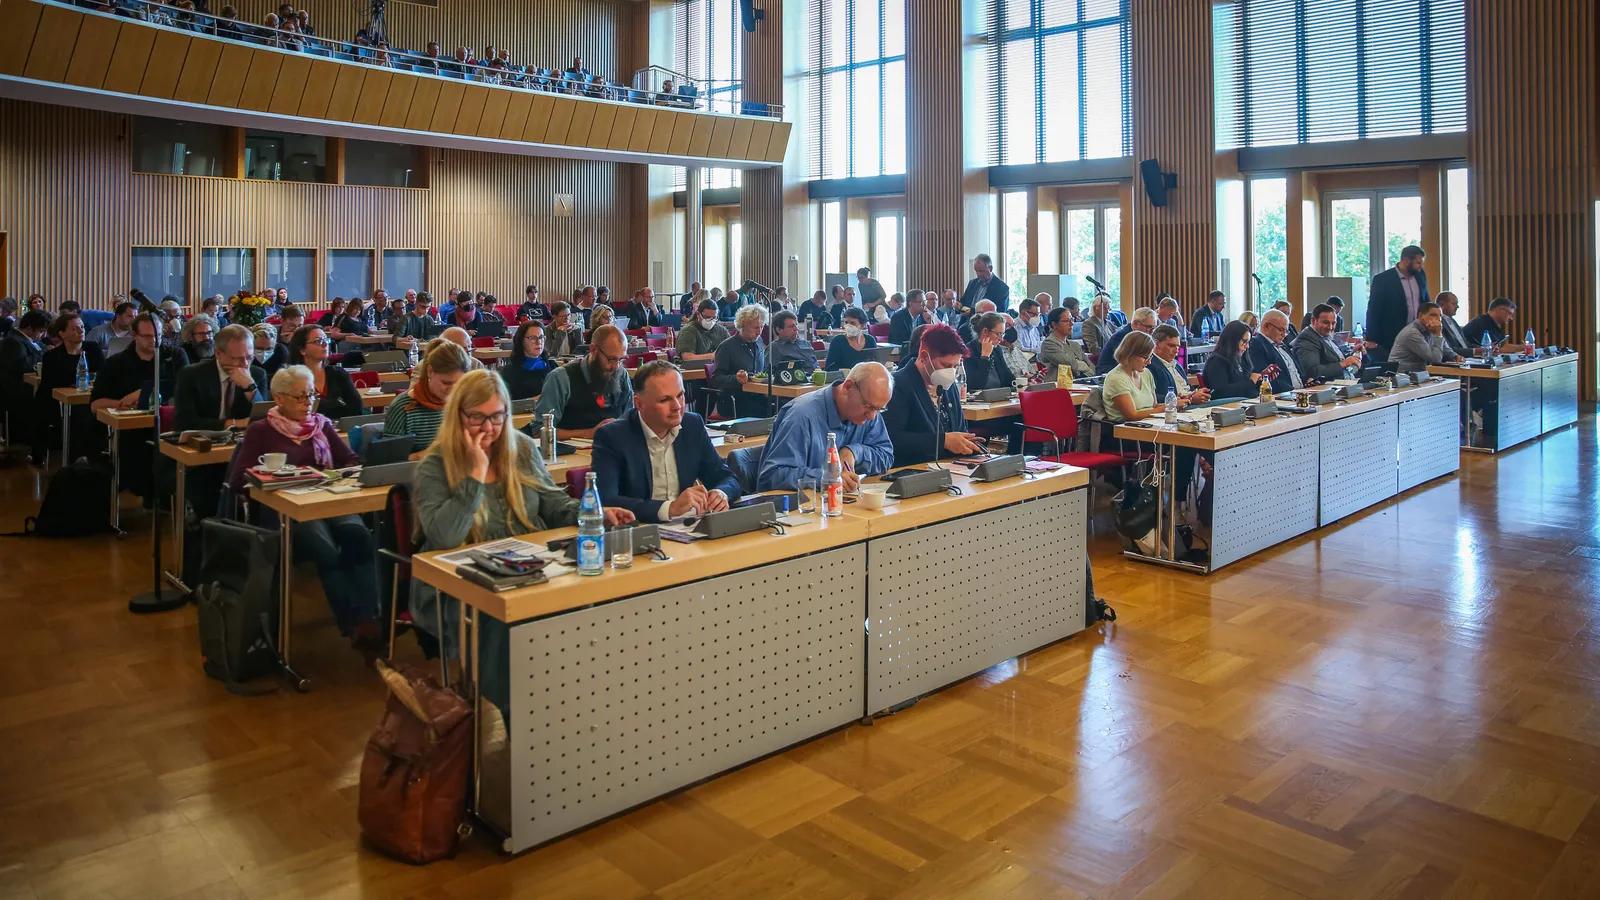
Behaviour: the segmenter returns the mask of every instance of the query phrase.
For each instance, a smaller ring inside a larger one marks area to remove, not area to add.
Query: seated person
[[[845,491],[856,491],[861,477],[885,473],[894,459],[894,448],[880,414],[892,400],[893,383],[887,369],[877,362],[863,362],[852,368],[846,378],[826,388],[813,391],[791,401],[779,411],[758,467],[758,490],[797,489],[801,479],[822,479],[827,465],[826,435],[834,433],[841,461]]]
[[[475,334],[483,321],[483,317],[470,294],[464,292],[458,296],[456,305],[449,318],[448,325],[461,328],[471,334]]]
[[[1015,333],[1014,343],[1023,351],[1035,353],[1039,350],[1044,335],[1042,325],[1041,302],[1035,298],[1027,298],[1021,302],[1016,320],[1012,328]],[[1040,293],[1039,297],[1049,298],[1048,293]]]
[[[1304,380],[1326,381],[1345,378],[1350,371],[1361,364],[1363,358],[1359,352],[1348,352],[1333,340],[1338,326],[1338,317],[1335,308],[1328,304],[1319,304],[1310,312],[1308,324],[1299,331],[1294,344],[1295,361]]]
[[[304,314],[299,307],[293,304],[288,304],[283,307],[279,315],[278,333],[280,343],[285,342],[286,336],[292,336],[295,331],[305,323]]]
[[[903,344],[909,340],[911,332],[917,325],[933,323],[937,320],[932,311],[926,307],[924,291],[913,289],[906,295],[904,308],[895,312],[888,319],[888,342],[894,344]]]
[[[866,316],[862,310],[852,308],[843,311],[843,334],[835,335],[828,345],[825,367],[828,371],[851,368],[858,363],[870,359],[866,351],[878,347],[874,337],[869,333]]]
[[[51,394],[56,388],[76,388],[80,359],[84,361],[91,376],[100,371],[103,361],[100,345],[87,339],[81,315],[71,312],[59,314],[49,327],[49,333],[58,339],[58,343],[43,354],[36,394],[37,417],[33,452],[35,460],[44,460],[48,454],[50,436],[60,427],[61,417],[60,405]],[[78,404],[71,407],[70,424],[72,431],[70,443],[75,456],[90,455],[102,449],[105,442],[105,429],[97,424],[87,404]]]
[[[1497,351],[1508,339],[1508,329],[1517,309],[1516,304],[1508,298],[1500,297],[1492,300],[1486,312],[1470,321],[1462,330],[1462,336],[1474,351],[1480,351],[1484,335],[1490,336],[1492,347]]]
[[[35,388],[26,382],[25,376],[34,372],[41,363],[45,352],[45,342],[51,323],[51,316],[41,309],[28,309],[18,320],[16,326],[0,337],[0,408],[11,411],[8,441],[24,445],[33,441],[37,427],[35,412]],[[43,458],[34,461],[42,466]]]
[[[104,409],[132,410],[137,407],[142,394],[151,387],[159,326],[149,314],[139,314],[133,321],[133,343],[125,350],[106,359],[91,388],[90,411]],[[145,498],[147,507],[153,503],[153,488],[150,482],[153,429],[125,431],[119,438],[121,487]],[[170,396],[177,373],[189,363],[181,349],[171,345],[161,347],[161,382],[164,395]]]
[[[1181,341],[1186,341],[1189,333],[1187,326],[1183,320],[1178,302],[1172,295],[1163,292],[1159,295],[1155,306],[1158,325],[1170,325],[1178,332]]]
[[[1396,364],[1396,372],[1405,373],[1426,371],[1427,366],[1456,361],[1459,357],[1445,345],[1443,333],[1443,318],[1440,306],[1435,302],[1423,301],[1419,303],[1417,318],[1403,327],[1396,337],[1388,358],[1389,362]]]
[[[831,316],[829,312],[826,293],[819,289],[807,300],[801,303],[797,311],[797,316],[803,324],[809,319],[814,328],[823,328],[831,325]]]
[[[660,522],[724,510],[741,494],[738,480],[711,441],[701,416],[688,412],[682,374],[668,362],[654,360],[641,366],[635,379],[634,410],[595,430],[592,457],[600,495],[615,505],[630,510],[640,522]]]
[[[969,351],[953,328],[941,323],[922,329],[916,356],[912,364],[897,370],[893,377],[892,395],[882,418],[893,447],[893,467],[900,467],[929,461],[934,458],[936,438],[940,441],[938,457],[962,456],[983,452],[983,443],[978,436],[967,431],[956,381],[958,371]]]
[[[730,337],[729,333],[725,326],[718,320],[716,303],[708,298],[700,301],[697,305],[694,318],[685,321],[676,338],[676,350],[680,361],[708,361],[714,359],[718,347]]]
[[[1171,390],[1175,395],[1180,410],[1192,403],[1202,403],[1210,401],[1210,391],[1206,388],[1191,388],[1186,373],[1176,362],[1182,341],[1178,327],[1168,324],[1158,325],[1152,335],[1154,345],[1153,356],[1148,367],[1154,381],[1154,396],[1157,403],[1164,404],[1167,393]]]
[[[1189,324],[1189,332],[1205,341],[1216,338],[1226,325],[1225,316],[1223,311],[1226,304],[1226,296],[1221,290],[1213,290],[1208,295],[1206,302],[1196,310]]]
[[[462,376],[473,369],[471,357],[462,347],[441,337],[431,341],[414,372],[409,389],[397,395],[385,411],[383,436],[412,435],[415,449],[420,451],[431,443],[439,429],[442,412],[454,386]]]
[[[379,605],[375,534],[358,514],[345,515],[291,523],[290,535],[294,556],[315,563],[327,601],[340,632],[370,662],[385,653],[386,637],[378,624]],[[360,460],[336,430],[332,419],[312,409],[317,395],[312,374],[306,367],[290,364],[277,372],[270,383],[274,405],[265,418],[249,425],[234,457],[226,481],[234,492],[243,493],[248,485],[246,473],[264,453],[284,453],[288,464],[326,469],[358,465]]]
[[[556,367],[554,360],[545,353],[545,337],[543,324],[537,320],[530,320],[519,325],[512,342],[511,354],[506,363],[497,370],[504,383],[513,402],[538,397],[542,392],[545,379]]]
[[[717,305],[719,319],[730,320],[734,319],[742,304],[742,299],[740,294],[736,292],[731,292],[725,295],[721,293],[721,288],[712,288],[710,299]]]
[[[564,301],[558,301],[550,306],[551,318],[545,333],[546,353],[553,359],[562,359],[582,355],[584,348],[580,322],[574,318],[569,304]]]
[[[212,357],[191,364],[178,371],[174,395],[174,427],[178,430],[215,430],[248,425],[253,403],[266,399],[268,382],[264,369],[251,363],[251,333],[243,325],[231,325],[218,332]]]
[[[88,332],[88,339],[100,346],[104,359],[123,351],[132,341],[132,325],[138,307],[130,301],[121,300],[115,305],[113,318],[97,325]]]
[[[1137,421],[1162,414],[1163,408],[1155,396],[1154,380],[1149,368],[1154,342],[1150,335],[1140,332],[1133,332],[1118,346],[1116,364],[1106,377],[1103,389],[1104,408],[1107,420],[1116,423]],[[1106,438],[1111,438],[1111,430],[1106,430]]]
[[[457,345],[468,353],[469,365],[473,368],[478,367],[478,360],[472,356],[472,339],[466,329],[455,326],[446,327],[440,334],[438,338]]]
[[[345,306],[343,313],[331,327],[331,331],[338,337],[353,336],[368,336],[371,332],[370,311],[362,297],[352,297]]]
[[[218,329],[211,317],[197,316],[184,323],[180,336],[180,346],[192,362],[198,362],[212,357],[214,350],[214,339]]]
[[[1259,332],[1251,338],[1248,363],[1254,371],[1269,375],[1274,394],[1302,388],[1304,383],[1293,354],[1286,344],[1289,319],[1282,311],[1273,308],[1261,316],[1259,322]]]
[[[344,298],[336,297],[329,302],[328,308],[317,321],[325,328],[332,328],[343,315],[345,303]]]
[[[534,321],[546,323],[551,319],[550,308],[539,300],[540,292],[538,285],[527,285],[525,292],[525,301],[518,307],[517,320],[519,324]]]
[[[422,535],[418,551],[447,549],[576,524],[580,502],[553,482],[533,440],[509,426],[510,402],[500,379],[487,370],[476,370],[461,377],[436,423],[437,435],[424,452],[413,481],[417,531]],[[484,695],[503,710],[507,702],[507,626],[491,617],[480,618],[478,647],[479,669]],[[440,597],[434,589],[413,578],[410,608],[418,628],[440,640],[446,656],[459,655],[455,629],[458,613],[454,602]],[[606,525],[627,524],[635,519],[629,510],[605,507]]]
[[[1157,324],[1157,316],[1155,311],[1147,306],[1136,309],[1129,323],[1115,331],[1106,342],[1100,352],[1096,368],[1097,374],[1106,374],[1115,364],[1116,348],[1129,333],[1136,331],[1148,334],[1152,333]]]
[[[1086,378],[1095,374],[1095,368],[1089,361],[1080,342],[1072,338],[1074,322],[1070,309],[1065,306],[1050,310],[1047,322],[1050,333],[1040,342],[1035,362],[1045,367],[1044,380],[1054,383],[1057,379],[1059,366],[1066,365],[1074,378]]]
[[[1275,302],[1273,307],[1284,314],[1288,323],[1286,329],[1286,336],[1282,343],[1292,347],[1299,331],[1292,323],[1290,316],[1293,308],[1289,301],[1285,300]]]
[[[1434,296],[1434,302],[1438,303],[1441,309],[1441,317],[1445,346],[1459,357],[1469,357],[1473,355],[1473,349],[1468,345],[1460,324],[1456,323],[1455,316],[1459,306],[1459,298],[1454,292],[1442,291]]]
[[[316,402],[315,407],[321,414],[334,421],[350,416],[361,415],[366,412],[361,396],[348,372],[340,366],[327,364],[330,342],[321,326],[309,325],[297,330],[291,337],[287,353],[290,364],[304,367],[312,376]]]
[[[1347,330],[1342,313],[1345,304],[1341,297],[1331,296],[1322,304],[1330,307],[1335,312],[1335,324],[1332,333],[1341,333]],[[1303,318],[1300,330],[1303,331],[1310,328],[1316,314],[1314,306]]]
[[[791,364],[800,371],[815,371],[818,366],[817,354],[809,341],[801,339],[798,321],[794,313],[785,310],[774,315],[772,321],[772,330],[774,337],[771,349],[772,364],[775,369]]]
[[[277,326],[261,323],[252,328],[253,363],[262,367],[269,378],[279,369],[289,361],[286,346],[279,342],[279,331]]]
[[[1098,361],[1103,349],[1118,329],[1110,315],[1110,296],[1102,292],[1096,294],[1092,300],[1090,316],[1082,320],[1080,332],[1086,355]],[[1113,357],[1112,365],[1115,365],[1113,352],[1104,354]]]
[[[975,316],[973,324],[974,338],[968,345],[969,354],[965,361],[967,387],[969,392],[985,389],[1014,386],[1014,375],[1006,363],[1002,348],[1006,327],[1004,318],[998,312],[986,312]]]
[[[838,328],[842,326],[842,317],[845,309],[856,308],[849,302],[847,290],[844,285],[835,284],[832,290],[828,310],[827,319],[823,324],[827,327]]]
[[[391,332],[397,340],[397,345],[404,337],[420,343],[426,341],[429,328],[439,324],[438,320],[430,311],[432,300],[431,295],[425,291],[419,293],[409,313],[400,323],[398,329]]]
[[[613,324],[615,314],[613,309],[608,305],[598,303],[590,312],[588,319],[588,327],[584,336],[585,344],[592,343],[594,330]],[[624,335],[624,344],[626,348],[626,335]]]
[[[1262,373],[1251,371],[1248,352],[1251,336],[1249,328],[1245,323],[1236,320],[1226,324],[1222,329],[1214,352],[1207,358],[1202,377],[1213,398],[1220,399],[1240,398],[1253,399],[1258,397]]]
[[[662,312],[655,302],[653,288],[646,287],[639,290],[631,299],[616,306],[616,314],[627,318],[629,329],[642,329],[663,324]]]
[[[709,385],[722,393],[720,407],[725,415],[733,417],[762,416],[770,415],[769,406],[765,396],[747,392],[743,389],[755,374],[766,372],[766,349],[761,340],[761,333],[766,322],[766,309],[758,304],[739,307],[735,320],[735,335],[718,346],[714,356],[715,371],[709,377]]]
[[[998,313],[998,308],[994,301],[988,300],[981,300],[976,304],[974,313],[964,319],[962,323],[957,327],[959,336],[969,345],[975,342],[976,336],[974,329],[974,324],[977,317],[986,313]]]
[[[590,438],[596,428],[626,412],[632,402],[632,387],[622,363],[625,357],[624,334],[613,325],[605,325],[595,331],[588,355],[555,369],[546,377],[536,409],[536,418],[528,424],[529,434],[537,434],[536,427],[546,413],[554,413],[559,438]]]

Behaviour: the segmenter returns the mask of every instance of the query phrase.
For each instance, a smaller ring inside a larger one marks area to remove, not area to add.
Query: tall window
[[[1442,289],[1455,293],[1460,301],[1456,316],[1461,325],[1469,321],[1469,291],[1468,225],[1469,203],[1467,169],[1463,166],[1448,169],[1446,174],[1445,277],[1442,282]]]
[[[991,165],[1025,164],[1126,156],[1131,145],[1128,0],[983,0],[982,19],[988,61],[987,90],[992,118],[988,158]]]
[[[873,276],[880,281],[885,291],[891,293],[907,289],[903,271],[905,231],[905,213],[896,211],[875,214],[872,223],[872,260],[870,264]]]
[[[427,251],[422,249],[385,249],[383,253],[383,286],[391,296],[401,296],[406,289],[425,290],[427,286]]]
[[[274,290],[286,289],[292,302],[305,302],[315,300],[314,293],[316,273],[316,250],[304,248],[270,248],[266,250],[265,286]]]
[[[168,295],[176,297],[182,305],[188,303],[188,271],[189,249],[182,247],[132,247],[131,252],[131,286],[144,292],[154,298],[161,298]]]
[[[737,112],[742,96],[742,64],[743,32],[738,0],[678,0],[674,8],[674,22],[676,51],[672,67],[698,84],[709,110],[724,113]],[[702,169],[704,188],[738,187],[741,183],[740,169]],[[684,188],[684,169],[678,169],[677,188]]]
[[[1003,250],[999,275],[1008,283],[1015,303],[1026,295],[1027,267],[1028,213],[1027,192],[1015,191],[1004,194],[1001,199],[1001,234]]]
[[[373,290],[374,270],[373,251],[365,249],[330,249],[327,254],[327,272],[325,294],[327,298],[338,297],[349,298],[354,297],[369,298]]]
[[[1365,322],[1368,291],[1372,276],[1395,265],[1404,246],[1421,244],[1421,197],[1413,191],[1396,191],[1345,191],[1324,193],[1323,236],[1324,270],[1335,276],[1348,276],[1353,279],[1352,297],[1347,298],[1345,320],[1352,324]]]
[[[807,19],[808,37],[806,84],[810,122],[817,123],[808,136],[808,178],[821,179],[868,177],[906,172],[905,0],[820,0],[811,4]]]
[[[821,251],[820,255],[822,270],[818,283],[822,284],[826,275],[841,272],[841,222],[844,212],[843,203],[836,201],[828,201],[821,204],[820,216],[821,220]]]
[[[201,266],[201,297],[207,297],[219,294],[226,298],[241,290],[252,290],[254,286],[255,250],[251,248],[202,248],[200,256]]]
[[[1246,287],[1254,292],[1253,310],[1262,315],[1278,301],[1287,299],[1286,178],[1253,178],[1248,182],[1251,222],[1251,272],[1261,279],[1258,287],[1252,282]]]
[[[1061,237],[1061,258],[1065,261],[1061,274],[1075,277],[1075,284],[1071,289],[1082,302],[1085,310],[1096,290],[1090,279],[1100,281],[1116,306],[1120,301],[1121,276],[1120,253],[1121,209],[1114,202],[1093,205],[1063,208],[1059,217],[1065,224]]]
[[[1235,0],[1213,4],[1213,23],[1216,130],[1220,147],[1251,147],[1464,131],[1466,126],[1464,0]]]

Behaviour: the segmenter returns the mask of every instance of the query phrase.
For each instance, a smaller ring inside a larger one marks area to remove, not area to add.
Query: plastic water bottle
[[[842,516],[844,483],[842,464],[838,450],[835,432],[827,432],[827,457],[823,480],[823,493],[824,497],[823,510],[824,515],[832,517]]]
[[[967,396],[967,388],[965,372],[965,366],[958,364],[956,385],[958,389],[958,396],[961,403],[966,402]]]
[[[545,413],[542,417],[540,429],[540,451],[542,456],[547,464],[555,462],[558,454],[558,445],[555,422],[553,413]]]
[[[413,337],[407,351],[408,370],[414,370],[419,362],[419,357],[418,344],[421,342],[419,338]]]
[[[1535,348],[1536,338],[1534,332],[1531,328],[1526,331],[1524,341],[1524,354],[1529,357],[1533,356]],[[80,356],[80,363],[82,358]]]
[[[805,320],[805,337],[806,341],[810,342],[815,340],[815,325],[813,317],[808,315]]]
[[[1165,396],[1164,405],[1164,421],[1167,426],[1174,427],[1177,425],[1177,419],[1178,409],[1177,396],[1174,389],[1169,389]]]
[[[76,388],[80,391],[87,391],[90,386],[90,378],[89,369],[87,363],[87,353],[81,350],[78,356],[76,379]]]
[[[591,471],[586,475],[586,485],[581,502],[578,518],[577,565],[579,575],[598,575],[603,573],[605,556],[605,537],[603,509],[596,482],[596,474]]]
[[[1494,344],[1493,340],[1487,330],[1482,335],[1480,343],[1481,356],[1486,360],[1490,359],[1493,354]]]

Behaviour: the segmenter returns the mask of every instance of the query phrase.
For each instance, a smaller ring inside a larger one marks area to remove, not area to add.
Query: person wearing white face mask
[[[1028,298],[1020,304],[1018,316],[1013,326],[1015,333],[1014,343],[1022,350],[1031,353],[1038,352],[1042,340],[1041,317],[1041,303],[1038,299]],[[1047,293],[1039,296],[1048,297]]]
[[[695,319],[686,322],[677,334],[676,349],[681,361],[706,361],[714,359],[717,347],[729,338],[729,332],[718,320],[718,304],[707,297],[698,304]]]
[[[940,457],[964,456],[984,451],[981,438],[967,431],[956,384],[958,370],[969,352],[954,329],[941,323],[921,329],[915,363],[899,369],[894,376],[894,392],[883,417],[894,449],[894,465],[898,467],[930,461],[934,458],[936,440]]]
[[[868,351],[878,346],[877,342],[868,331],[866,316],[862,310],[852,308],[845,311],[843,318],[844,333],[833,337],[828,347],[824,367],[829,371],[851,368],[858,363],[872,359]]]
[[[264,369],[270,377],[289,362],[287,348],[278,342],[278,327],[263,322],[252,329],[253,339],[253,361]]]

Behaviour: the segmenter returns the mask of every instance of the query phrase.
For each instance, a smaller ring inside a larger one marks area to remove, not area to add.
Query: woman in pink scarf
[[[351,638],[352,645],[370,661],[384,652],[382,632],[378,625],[378,591],[375,546],[372,533],[359,516],[350,515],[294,524],[291,534],[295,559],[316,563],[327,599],[341,633]],[[235,492],[244,493],[247,469],[258,466],[263,453],[284,453],[288,465],[327,469],[358,465],[359,460],[329,419],[313,411],[316,398],[314,375],[303,365],[289,365],[275,373],[269,386],[275,404],[266,418],[250,424],[234,457],[228,480]]]

